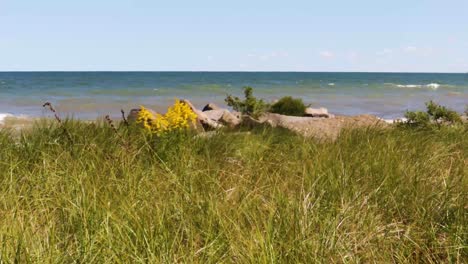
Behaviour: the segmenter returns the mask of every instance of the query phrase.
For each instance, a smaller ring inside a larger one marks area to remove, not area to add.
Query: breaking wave
[[[428,84],[423,85],[419,84],[405,84],[407,85],[399,84],[390,84],[400,88],[426,88],[436,90],[442,86],[441,84],[435,83],[430,83]]]
[[[0,125],[3,124],[5,118],[9,117],[13,117],[14,116],[8,113],[0,113]]]
[[[3,125],[5,121],[5,119],[10,118],[17,120],[20,120],[29,119],[30,117],[26,115],[15,115],[8,113],[0,113],[0,125]]]

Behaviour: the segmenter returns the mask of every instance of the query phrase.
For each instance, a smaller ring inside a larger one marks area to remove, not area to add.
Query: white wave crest
[[[26,115],[21,114],[19,115],[15,115],[8,113],[0,113],[0,125],[4,125],[5,121],[5,119],[10,118],[14,119],[19,120],[29,119],[30,117]]]
[[[394,124],[402,122],[406,122],[407,120],[407,118],[401,117],[402,118],[390,119],[385,119],[378,117],[378,119],[385,122],[386,123],[390,124]]]
[[[436,90],[441,87],[441,84],[435,83],[430,83],[425,85],[415,84],[407,84],[409,85],[396,84],[397,87],[402,88],[429,88],[435,90]]]
[[[397,85],[397,87],[402,88],[420,88],[423,86],[421,85]]]
[[[4,123],[4,119],[8,117],[12,117],[14,116],[8,113],[0,113],[0,125]]]
[[[426,86],[435,90],[439,88],[440,86],[440,84],[435,83],[431,83],[427,85]]]

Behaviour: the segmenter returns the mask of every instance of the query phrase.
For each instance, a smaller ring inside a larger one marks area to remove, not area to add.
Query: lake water
[[[0,118],[6,115],[51,116],[42,107],[43,102],[50,101],[63,116],[68,115],[84,119],[92,119],[109,114],[115,117],[120,116],[120,109],[127,111],[141,105],[163,112],[177,98],[187,98],[200,107],[211,101],[224,106],[224,98],[229,94],[242,96],[242,86],[253,86],[255,96],[269,100],[274,100],[286,95],[302,98],[307,103],[314,107],[327,107],[331,113],[351,115],[358,114],[373,114],[386,119],[402,117],[405,110],[424,109],[424,103],[433,100],[461,112],[468,103],[468,74],[397,73],[309,73],[265,72],[0,72]]]

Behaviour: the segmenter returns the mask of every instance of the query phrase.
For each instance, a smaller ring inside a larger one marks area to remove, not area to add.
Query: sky
[[[231,1],[209,0],[171,1],[147,0],[0,0],[0,71],[243,71],[337,71],[392,72],[468,72],[468,0],[395,0],[389,1],[367,0],[291,0],[287,1],[239,0]]]

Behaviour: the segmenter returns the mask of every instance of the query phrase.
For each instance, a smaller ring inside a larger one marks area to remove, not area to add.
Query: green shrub
[[[407,119],[406,123],[415,125],[416,126],[427,126],[430,124],[431,120],[431,119],[428,113],[427,112],[419,111],[407,111],[405,114],[405,118]]]
[[[432,118],[436,123],[446,122],[451,123],[459,123],[461,122],[461,118],[459,114],[455,111],[449,109],[444,106],[439,105],[433,102],[433,101],[429,101],[431,102],[426,103],[427,108],[427,112]]]
[[[233,97],[232,95],[228,95],[225,100],[228,106],[232,107],[235,111],[239,111],[243,114],[252,116],[257,117],[263,113],[268,109],[269,105],[262,100],[257,98],[253,96],[253,88],[246,86],[244,89],[244,98],[246,99],[242,100],[238,97]]]
[[[270,110],[271,112],[281,114],[295,116],[303,116],[306,108],[306,106],[300,98],[293,98],[290,96],[287,96],[283,97],[278,101],[272,105]]]
[[[451,125],[462,122],[460,115],[456,112],[444,106],[442,106],[432,101],[426,103],[427,112],[417,111],[408,111],[405,113],[405,117],[408,120],[402,124],[409,125],[419,127],[427,127],[435,124],[438,126],[445,124]]]

